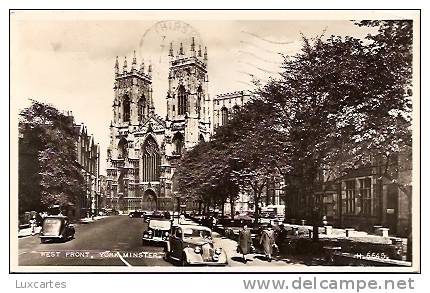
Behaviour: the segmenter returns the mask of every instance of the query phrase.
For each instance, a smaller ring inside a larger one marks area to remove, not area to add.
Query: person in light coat
[[[262,233],[260,240],[260,244],[262,245],[265,255],[268,261],[271,262],[272,258],[273,250],[274,246],[276,246],[275,241],[275,234],[270,224],[269,224],[266,229],[263,230]]]

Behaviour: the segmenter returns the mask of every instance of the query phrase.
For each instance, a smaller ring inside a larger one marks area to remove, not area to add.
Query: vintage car
[[[167,259],[178,261],[182,266],[193,265],[218,266],[223,266],[227,265],[227,257],[225,252],[222,248],[214,247],[212,236],[212,231],[207,227],[195,225],[187,225],[184,224],[180,225],[173,225],[166,248],[166,255]]]
[[[65,216],[59,215],[53,216],[47,216],[43,219],[42,228],[39,234],[40,240],[42,244],[49,240],[65,241],[74,238],[75,230],[74,226],[70,223],[69,219]]]
[[[129,213],[129,217],[132,218],[143,218],[145,216],[145,212],[143,211],[133,211]]]
[[[168,240],[171,228],[171,221],[168,219],[150,219],[148,224],[148,228],[145,232],[144,230],[142,241],[142,245],[146,245],[150,243],[161,243],[165,244]]]
[[[149,223],[150,220],[153,219],[171,219],[171,216],[169,212],[167,211],[153,211],[155,212],[145,214],[143,218],[144,218],[144,222]]]

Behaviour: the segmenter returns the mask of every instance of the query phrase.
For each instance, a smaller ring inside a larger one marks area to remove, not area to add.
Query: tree
[[[73,118],[65,115],[60,112],[55,108],[49,105],[32,100],[32,105],[20,112],[19,130],[22,136],[32,147],[37,156],[38,168],[38,174],[40,190],[40,205],[36,208],[46,209],[52,205],[58,204],[64,207],[74,206],[81,195],[85,193],[84,179],[79,166],[76,162],[77,154],[76,146],[77,134],[74,129]],[[18,178],[25,185],[26,178]],[[32,196],[28,194],[24,196]]]
[[[411,79],[411,26],[409,22],[376,22],[364,23],[360,25],[380,25],[377,35],[368,36],[369,42],[365,43],[361,40],[350,37],[343,38],[334,36],[325,39],[321,36],[311,40],[303,37],[303,49],[293,57],[285,57],[283,65],[284,72],[279,80],[273,80],[261,89],[259,94],[270,103],[274,104],[281,128],[286,130],[288,145],[286,154],[290,161],[289,166],[285,169],[288,175],[287,185],[295,185],[308,203],[309,212],[313,204],[314,184],[321,168],[332,172],[336,177],[342,170],[369,163],[370,154],[394,154],[410,144],[410,119],[411,107],[409,91]]]

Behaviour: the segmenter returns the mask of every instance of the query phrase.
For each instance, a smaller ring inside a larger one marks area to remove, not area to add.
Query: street
[[[19,266],[33,265],[42,266],[162,266],[173,265],[163,259],[163,248],[152,246],[142,246],[142,235],[147,226],[143,219],[135,218],[130,218],[126,216],[113,216],[102,219],[90,224],[75,224],[76,231],[75,238],[64,243],[49,243],[41,244],[38,236],[31,236],[19,239]],[[116,251],[134,253],[129,257],[117,257]]]
[[[75,224],[76,231],[75,238],[64,243],[58,243],[52,242],[41,244],[38,235],[18,239],[19,247],[19,266],[26,266],[173,266],[177,263],[164,260],[163,246],[142,246],[142,235],[147,226],[141,218],[130,218],[126,216],[112,216],[87,224]],[[228,266],[283,266],[288,265],[301,266],[305,264],[287,259],[275,258],[273,262],[269,263],[260,255],[248,255],[249,262],[245,265],[236,251],[237,242],[225,238],[214,232],[213,235],[215,247],[221,247],[226,251],[228,259]]]

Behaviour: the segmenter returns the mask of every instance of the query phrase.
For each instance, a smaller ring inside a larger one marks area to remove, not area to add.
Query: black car
[[[130,218],[143,218],[145,216],[145,212],[141,211],[132,211],[134,212],[130,212],[129,215]]]
[[[170,220],[171,218],[171,216],[169,212],[167,211],[155,211],[150,214],[148,214],[144,215],[144,221],[149,223],[150,219],[166,219]]]

